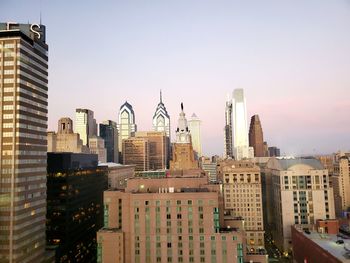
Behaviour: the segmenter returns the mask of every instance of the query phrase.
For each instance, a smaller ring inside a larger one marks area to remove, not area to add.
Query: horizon
[[[81,6],[79,2],[71,3],[64,1],[54,3],[39,1],[13,1],[0,4],[1,9],[0,20],[22,22],[26,21],[37,22],[42,13],[42,22],[46,27],[47,41],[49,48],[49,130],[57,130],[57,123],[60,117],[70,117],[75,124],[75,108],[87,108],[93,110],[98,124],[107,119],[117,121],[119,108],[126,100],[133,106],[139,131],[152,129],[152,117],[159,100],[159,89],[163,94],[163,101],[171,118],[171,129],[173,138],[182,101],[187,120],[194,112],[202,122],[201,129],[203,151],[206,156],[222,155],[224,146],[224,121],[226,94],[238,88],[244,89],[247,106],[248,127],[252,115],[259,114],[265,139],[269,146],[276,146],[286,155],[309,155],[326,154],[350,149],[350,73],[350,38],[347,25],[350,21],[350,3],[345,1],[334,2],[320,1],[301,2],[289,1],[282,3],[273,1],[251,4],[226,1],[219,5],[205,1],[166,3],[156,1],[148,4],[140,2],[135,3],[107,1],[96,7],[90,0]],[[63,19],[59,12],[65,13]]]

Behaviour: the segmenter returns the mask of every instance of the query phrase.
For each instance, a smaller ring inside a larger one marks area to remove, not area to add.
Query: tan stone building
[[[338,216],[342,216],[342,213],[350,208],[350,153],[339,152],[336,156],[336,161],[334,165],[334,173],[332,177],[332,180],[334,188],[334,194],[336,203],[337,213]]]
[[[168,154],[169,142],[165,132],[155,131],[141,131],[135,133],[135,137],[138,138],[144,138],[148,140],[149,154],[149,170],[165,170],[167,165],[168,160],[167,159]]]
[[[225,228],[220,225],[219,207],[220,205],[218,192],[210,187],[206,187],[207,181],[206,177],[185,178],[164,178],[160,179],[136,178],[128,180],[126,191],[106,191],[104,195],[104,205],[105,209],[104,218],[105,227],[97,233],[98,249],[98,262],[108,263],[113,262],[133,263],[156,262],[207,262],[228,263],[243,262],[245,257],[244,238],[241,231],[236,228]]]
[[[291,226],[295,224],[315,224],[316,220],[321,219],[331,219],[335,218],[335,212],[333,194],[333,188],[331,187],[327,168],[326,170],[319,160],[311,158],[279,159],[272,157],[268,162],[265,169],[265,181],[268,177],[270,183],[266,185],[266,192],[272,192],[269,198],[266,202],[271,204],[269,214],[273,215],[272,233],[277,246],[282,250],[286,252],[291,251]]]
[[[123,164],[128,165],[135,165],[135,171],[145,171],[149,170],[149,143],[148,139],[144,138],[131,137],[131,138],[123,140],[122,145],[123,160]]]
[[[198,168],[198,161],[196,161],[191,139],[191,134],[188,127],[187,122],[183,109],[183,105],[181,102],[181,110],[180,115],[178,121],[178,126],[176,130],[176,142],[172,146],[172,159],[170,163],[170,170],[181,170],[194,169]]]
[[[244,221],[244,226],[246,234],[247,247],[249,251],[254,252],[264,248],[264,228],[263,217],[262,194],[262,190],[260,168],[251,161],[241,161],[227,160],[220,163],[219,177],[223,183],[223,190],[225,214],[226,218],[242,218]]]
[[[83,153],[90,153],[88,147],[84,145],[81,139],[79,134],[73,132],[73,121],[67,117],[63,117],[58,122],[58,133],[52,132],[48,132],[47,136],[48,152],[62,152]]]

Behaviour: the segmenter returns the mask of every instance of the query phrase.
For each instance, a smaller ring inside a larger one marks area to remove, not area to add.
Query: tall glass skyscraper
[[[196,158],[197,159],[202,156],[202,152],[201,135],[200,130],[201,120],[197,117],[195,113],[194,112],[188,122],[188,127],[190,131],[191,135],[193,148],[195,152]]]
[[[153,116],[153,130],[156,131],[162,131],[166,132],[167,138],[168,136],[170,140],[170,117],[162,100],[162,93],[160,90],[160,101],[157,106],[156,110]]]
[[[0,147],[1,151],[0,156],[0,262],[42,262],[45,256],[46,186],[46,175],[48,92],[48,46],[45,39],[45,26],[36,24],[0,23]]]
[[[249,147],[248,134],[247,114],[246,107],[246,102],[243,89],[235,89],[233,93],[233,136],[234,156],[236,160],[240,160],[244,158],[250,158],[254,157],[254,152],[252,147]]]
[[[118,131],[116,122],[109,120],[107,120],[100,124],[99,125],[99,133],[100,137],[104,139],[105,149],[106,147],[107,153],[107,162],[111,162],[118,163],[119,159],[118,138]]]
[[[130,137],[137,131],[137,127],[135,123],[135,114],[133,109],[131,105],[126,101],[120,108],[119,115],[119,121],[117,125],[118,128],[119,138],[118,148],[119,146],[119,152],[122,152],[122,143],[123,139],[127,139]],[[123,155],[119,155],[120,157]]]

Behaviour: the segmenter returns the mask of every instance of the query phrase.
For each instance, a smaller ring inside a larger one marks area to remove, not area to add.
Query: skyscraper
[[[76,132],[80,135],[80,139],[83,141],[83,145],[89,145],[89,137],[92,136],[97,135],[97,126],[96,121],[94,118],[94,112],[88,109],[76,109],[76,121],[75,123],[76,127],[75,128]]]
[[[188,120],[188,125],[191,135],[193,148],[195,152],[196,158],[197,159],[202,156],[202,150],[201,137],[200,128],[201,122],[199,118],[197,117],[195,113],[193,113],[189,121]]]
[[[176,141],[172,147],[173,154],[172,155],[172,159],[170,163],[170,170],[181,170],[194,169],[198,168],[198,163],[194,157],[194,153],[191,140],[191,135],[188,126],[184,111],[183,110],[183,105],[181,102],[181,111],[179,115],[178,124],[176,131]]]
[[[252,158],[254,155],[252,147],[249,147],[248,138],[247,114],[246,109],[246,100],[244,96],[244,92],[243,89],[235,89],[233,93],[233,134],[234,156],[236,160],[240,160],[244,158]]]
[[[170,117],[163,102],[162,97],[162,91],[160,91],[160,101],[153,116],[153,121],[152,119],[153,125],[153,130],[156,131],[162,132],[166,132],[166,138],[168,147],[167,148],[167,164],[166,162],[167,167],[169,166],[169,162],[171,153],[171,142],[170,137],[171,139],[170,121]]]
[[[259,157],[263,157],[266,155],[264,147],[263,132],[260,120],[258,115],[255,115],[251,117],[251,119],[249,133],[249,146],[250,146],[254,148],[254,156]]]
[[[118,163],[119,159],[118,138],[118,131],[116,122],[109,120],[99,124],[99,133],[100,137],[104,139],[105,143],[105,147],[107,151],[107,162],[111,162]]]
[[[167,164],[168,160],[167,159],[168,151],[169,147],[167,137],[165,132],[150,131],[148,132],[136,132],[135,135],[136,138],[144,138],[148,140],[149,154],[149,170],[164,170],[167,168]]]
[[[170,133],[170,117],[162,100],[162,93],[160,90],[160,101],[157,106],[156,110],[153,116],[153,130],[156,131],[162,131],[166,132],[166,136],[170,138],[171,134]]]
[[[45,247],[46,184],[47,123],[48,87],[48,46],[45,39],[45,25],[35,24],[0,23],[0,150],[0,200],[1,205],[0,214],[0,262],[40,262],[44,259]]]
[[[224,150],[224,157],[227,158],[232,158],[233,156],[233,151],[232,132],[233,134],[232,127],[232,101],[228,94],[226,103],[225,112],[225,120],[224,137],[225,141]]]
[[[135,171],[145,171],[149,170],[149,142],[147,138],[139,137],[141,138],[135,137],[130,137],[132,138],[124,139],[122,143],[123,160],[123,164],[128,165],[135,165]]]
[[[119,121],[117,125],[118,129],[119,137],[118,148],[119,146],[119,152],[122,152],[122,143],[124,139],[127,139],[132,136],[137,129],[137,127],[135,123],[135,114],[133,109],[131,105],[126,101],[120,108],[119,115]]]

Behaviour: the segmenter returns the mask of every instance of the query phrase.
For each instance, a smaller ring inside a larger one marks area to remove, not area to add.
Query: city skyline
[[[311,154],[335,152],[339,149],[349,150],[350,124],[346,114],[350,108],[350,78],[347,70],[350,66],[350,38],[346,31],[350,16],[350,5],[343,1],[328,3],[324,1],[313,1],[306,3],[279,3],[272,1],[252,5],[235,2],[224,2],[220,5],[191,2],[138,4],[105,2],[103,6],[96,6],[91,3],[57,3],[12,1],[0,4],[2,21],[39,22],[41,8],[42,22],[48,28],[50,88],[49,93],[49,130],[55,130],[58,119],[67,116],[73,119],[75,108],[87,108],[93,110],[98,123],[108,119],[116,121],[119,107],[127,100],[134,106],[138,130],[152,130],[152,118],[158,99],[159,89],[163,90],[163,100],[171,118],[171,123],[176,123],[179,102],[184,102],[189,117],[194,111],[202,121],[202,131],[203,151],[205,155],[223,154],[225,100],[226,94],[243,87],[247,101],[247,119],[258,113],[264,128],[264,136],[269,145],[281,148],[281,154]],[[107,35],[112,28],[115,32],[108,43],[89,41],[92,36]],[[65,19],[56,14],[64,10]],[[75,14],[81,9],[79,19]],[[94,21],[90,20],[94,13]]]

